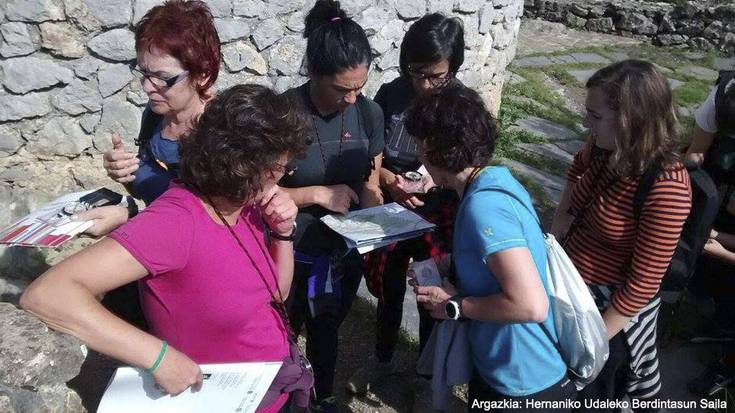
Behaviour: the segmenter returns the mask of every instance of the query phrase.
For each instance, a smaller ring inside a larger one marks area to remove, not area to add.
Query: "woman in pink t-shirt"
[[[55,329],[74,335],[91,348],[133,366],[147,369],[166,392],[176,395],[191,386],[197,388],[202,385],[202,372],[197,364],[254,361],[280,361],[290,356],[287,327],[273,304],[287,297],[293,274],[293,250],[292,239],[297,208],[288,195],[275,185],[288,170],[291,158],[302,154],[305,146],[305,123],[287,99],[262,86],[239,85],[223,92],[208,104],[194,131],[182,141],[179,181],[140,214],[98,243],[61,262],[30,285],[21,299],[21,305]],[[96,298],[109,290],[138,279],[142,306],[150,328],[150,334],[128,324],[105,309]],[[281,409],[289,395],[276,393],[260,411],[271,412]]]

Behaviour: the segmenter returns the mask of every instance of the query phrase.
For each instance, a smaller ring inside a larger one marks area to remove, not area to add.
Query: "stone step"
[[[562,125],[537,117],[529,117],[520,120],[517,122],[517,126],[526,131],[542,136],[551,141],[578,139],[579,135],[574,131]]]
[[[503,159],[502,163],[511,168],[513,172],[525,177],[538,184],[542,187],[545,193],[554,204],[558,204],[565,184],[564,179],[555,175],[537,169],[519,162],[509,159]]]
[[[677,73],[687,76],[693,77],[701,80],[713,82],[717,79],[719,74],[717,71],[705,67],[689,65],[677,69]]]
[[[542,143],[538,144],[534,143],[519,143],[517,147],[531,153],[560,162],[568,166],[573,162],[573,155],[563,150],[557,145],[550,143]]]

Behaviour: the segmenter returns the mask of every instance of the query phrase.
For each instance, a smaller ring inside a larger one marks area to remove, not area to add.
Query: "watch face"
[[[458,317],[458,306],[456,302],[452,301],[448,301],[445,305],[445,312],[448,318],[456,320]]]

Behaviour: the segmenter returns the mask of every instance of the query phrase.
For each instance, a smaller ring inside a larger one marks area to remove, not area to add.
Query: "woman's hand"
[[[442,287],[432,286],[422,286],[414,285],[414,291],[416,295],[417,302],[423,304],[424,308],[428,310],[433,318],[438,319],[447,319],[445,309],[445,305],[448,299],[458,294],[456,288],[445,278],[442,282]]]
[[[75,215],[71,218],[76,221],[94,221],[94,225],[83,232],[94,237],[100,237],[106,235],[126,222],[128,218],[128,212],[127,208],[115,205],[110,206],[106,206],[95,208]]]
[[[153,375],[157,384],[161,387],[164,392],[173,396],[178,395],[190,387],[195,391],[200,390],[203,383],[203,375],[199,366],[184,354],[169,346],[158,368]]]
[[[117,182],[123,184],[127,184],[133,182],[135,178],[134,172],[138,170],[140,161],[135,153],[127,152],[118,133],[112,133],[112,141],[113,147],[103,154],[103,166],[111,178]]]
[[[348,186],[344,184],[340,184],[336,185],[319,187],[321,192],[317,195],[317,204],[329,210],[343,214],[348,214],[351,203],[359,203],[359,198],[355,192]]]
[[[406,180],[400,174],[396,174],[394,179],[388,183],[386,187],[394,201],[409,209],[414,209],[422,206],[425,204],[411,193],[406,191]]]
[[[266,224],[270,230],[280,235],[285,236],[291,235],[294,227],[294,223],[298,212],[298,208],[290,196],[278,186],[274,186],[274,189],[263,197],[260,203],[261,211],[263,217]]]

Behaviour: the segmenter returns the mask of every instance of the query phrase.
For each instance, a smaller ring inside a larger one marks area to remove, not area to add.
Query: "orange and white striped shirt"
[[[583,210],[593,196],[593,202],[585,211],[580,223],[571,234],[565,248],[586,283],[595,285],[620,286],[611,298],[613,307],[626,316],[634,316],[655,296],[672,257],[691,206],[691,192],[689,176],[685,167],[680,163],[663,171],[656,179],[641,209],[639,223],[635,221],[633,199],[641,177],[622,179],[607,167],[608,156],[592,157],[592,145],[588,143],[575,157],[567,176],[568,183],[571,187],[570,212],[574,215]]]

